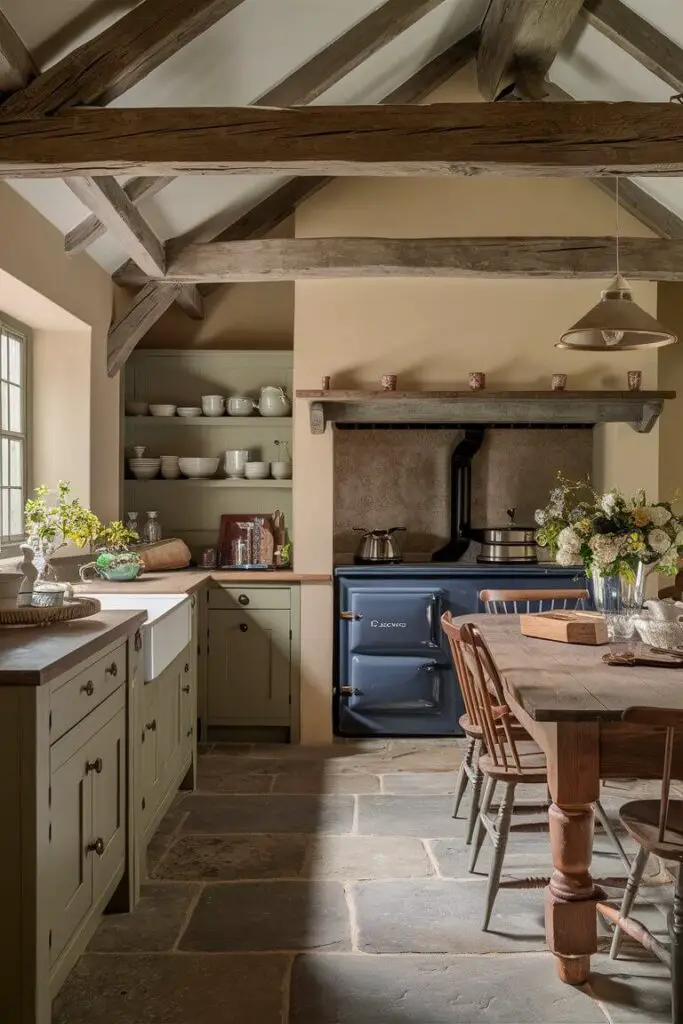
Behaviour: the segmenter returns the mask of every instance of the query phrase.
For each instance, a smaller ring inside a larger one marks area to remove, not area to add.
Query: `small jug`
[[[285,417],[290,415],[291,411],[291,402],[283,387],[277,386],[265,386],[261,388],[259,401],[257,407],[261,416],[270,417]]]

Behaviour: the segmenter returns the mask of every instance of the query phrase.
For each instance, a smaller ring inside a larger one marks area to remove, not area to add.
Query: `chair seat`
[[[481,756],[479,760],[479,767],[486,775],[494,779],[509,782],[517,780],[521,782],[543,784],[547,782],[547,772],[546,761],[544,753],[532,740],[519,742],[516,744],[521,766],[521,770],[516,766],[510,752],[508,752],[508,766],[496,765],[490,755],[486,754]]]
[[[668,807],[667,826],[662,841],[658,840],[660,805],[658,799],[627,802],[620,810],[620,820],[629,833],[639,844],[650,852],[667,859],[683,861],[683,800],[671,800]]]

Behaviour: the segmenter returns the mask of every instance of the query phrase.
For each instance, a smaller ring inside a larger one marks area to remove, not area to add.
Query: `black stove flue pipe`
[[[470,544],[471,512],[471,461],[482,445],[485,432],[484,428],[467,428],[464,433],[464,437],[455,447],[451,456],[450,506],[450,538],[446,545],[432,554],[431,560],[435,562],[449,562],[458,561],[464,554]]]

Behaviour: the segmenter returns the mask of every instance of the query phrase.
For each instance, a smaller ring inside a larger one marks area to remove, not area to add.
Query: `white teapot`
[[[659,621],[675,622],[680,621],[683,610],[683,602],[679,601],[675,601],[671,598],[661,599],[663,600],[651,599],[644,603],[644,608],[651,613],[653,619]]]
[[[260,391],[260,397],[256,406],[261,416],[268,417],[283,417],[291,415],[291,402],[284,388],[279,386],[263,386]]]

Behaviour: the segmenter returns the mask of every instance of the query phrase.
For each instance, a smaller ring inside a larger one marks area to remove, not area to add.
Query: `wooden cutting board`
[[[520,628],[523,635],[536,638],[571,644],[586,645],[602,645],[608,642],[606,624],[603,616],[594,612],[568,611],[552,611],[520,615]]]

